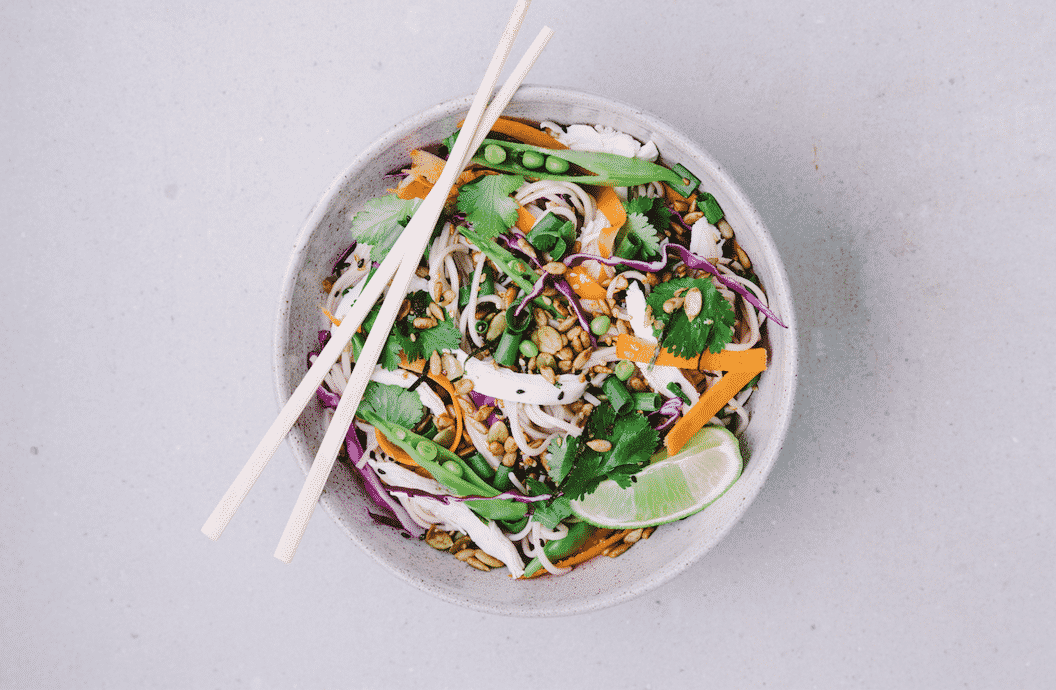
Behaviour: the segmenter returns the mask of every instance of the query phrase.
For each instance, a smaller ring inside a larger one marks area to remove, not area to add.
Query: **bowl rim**
[[[526,84],[520,87],[511,103],[559,99],[609,112],[625,113],[698,159],[705,160],[721,177],[725,192],[732,197],[762,249],[776,259],[767,288],[771,303],[782,301],[781,315],[788,328],[786,355],[782,363],[785,384],[779,392],[768,455],[760,458],[753,452],[752,461],[763,473],[761,480],[751,488],[732,516],[712,538],[695,542],[658,570],[626,587],[605,592],[591,599],[567,605],[544,605],[528,610],[460,598],[424,579],[418,578],[380,557],[339,518],[337,502],[323,493],[320,504],[349,537],[376,562],[405,582],[442,600],[485,613],[529,617],[550,617],[576,615],[609,607],[628,601],[669,581],[683,572],[721,541],[740,520],[763,488],[781,452],[789,430],[798,374],[798,351],[795,306],[787,273],[770,233],[755,207],[724,168],[700,145],[658,117],[632,104],[583,90]],[[361,152],[337,175],[306,217],[297,236],[283,279],[273,331],[273,369],[274,391],[279,409],[286,401],[283,395],[283,375],[289,338],[285,317],[300,265],[314,231],[355,171],[397,142],[411,135],[425,122],[469,108],[473,96],[467,95],[440,102],[402,120],[384,132]],[[312,459],[304,457],[288,435],[286,441],[303,472],[307,474]]]

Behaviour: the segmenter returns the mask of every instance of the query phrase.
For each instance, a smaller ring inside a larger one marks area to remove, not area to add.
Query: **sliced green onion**
[[[613,376],[608,376],[602,384],[602,388],[615,412],[619,414],[634,405],[634,399],[622,381]]]
[[[633,394],[635,409],[644,412],[653,412],[659,410],[662,404],[661,397],[659,394],[651,392],[638,392]]]

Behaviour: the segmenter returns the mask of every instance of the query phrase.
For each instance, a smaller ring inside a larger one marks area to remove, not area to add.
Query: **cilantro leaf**
[[[365,204],[364,208],[354,215],[349,231],[352,236],[358,243],[372,246],[371,260],[381,262],[394,245],[407,222],[418,206],[420,199],[401,200],[395,193],[371,199]]]
[[[614,425],[611,440],[613,446],[602,469],[607,472],[624,465],[632,465],[637,466],[648,462],[659,442],[659,433],[649,425],[648,419],[642,414],[631,413],[619,417]]]
[[[625,233],[615,252],[617,256],[630,259],[637,257],[648,258],[659,255],[660,251],[660,240],[656,228],[651,224],[646,216],[640,213],[628,213],[624,229]]]
[[[461,343],[461,333],[451,320],[440,321],[434,328],[417,331],[416,343],[419,351],[419,356],[428,359],[435,351],[458,348]]]
[[[563,520],[572,515],[571,500],[568,496],[559,496],[541,505],[537,504],[533,512],[534,519],[548,529],[554,529]]]
[[[547,463],[549,477],[559,486],[571,470],[581,444],[580,439],[571,435],[565,437],[555,437],[551,442],[548,449],[549,455]]]
[[[362,412],[374,415],[392,424],[408,428],[412,428],[420,422],[424,412],[424,408],[418,395],[398,386],[370,381],[366,387],[359,408]]]
[[[636,213],[645,215],[651,225],[659,231],[663,231],[669,228],[671,220],[671,211],[661,199],[646,197],[637,197],[623,203],[625,210],[628,214]]]
[[[593,438],[609,440],[613,447],[605,453],[594,451],[582,443],[575,454],[571,470],[560,484],[561,492],[571,500],[577,500],[590,493],[604,480],[612,479],[622,486],[628,486],[632,476],[648,463],[651,456],[659,444],[659,434],[649,424],[645,415],[634,413],[618,417],[610,404],[604,404],[595,409],[588,420],[585,434]],[[555,467],[554,456],[550,457],[551,472]]]
[[[664,327],[660,329],[655,329],[658,337],[662,337],[663,347],[674,355],[687,358],[699,357],[706,349],[714,353],[721,352],[732,339],[736,316],[731,306],[721,295],[710,279],[680,278],[655,286],[647,298],[655,319]],[[670,315],[663,310],[663,303],[673,297],[675,292],[681,288],[690,289],[695,287],[702,293],[702,310],[694,320],[690,321],[683,309],[676,310]]]
[[[525,182],[524,178],[518,175],[484,175],[474,181],[464,185],[460,188],[457,201],[457,208],[464,213],[478,235],[493,239],[515,225],[518,215],[518,203],[509,196]]]
[[[415,307],[407,316],[396,321],[390,334],[383,347],[379,361],[384,369],[391,371],[401,367],[401,353],[410,362],[430,357],[434,351],[459,348],[461,342],[461,333],[451,321],[441,321],[433,328],[420,330],[413,328],[413,321],[416,315],[422,314],[431,300],[425,291],[417,291],[407,296]],[[380,302],[368,314],[361,328],[365,333],[370,331],[380,310]],[[353,353],[358,356],[358,350]]]

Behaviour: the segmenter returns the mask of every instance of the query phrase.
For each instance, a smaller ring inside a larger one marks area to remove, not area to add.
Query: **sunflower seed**
[[[603,439],[594,439],[587,442],[587,446],[598,452],[607,452],[611,450],[612,446],[611,442]]]

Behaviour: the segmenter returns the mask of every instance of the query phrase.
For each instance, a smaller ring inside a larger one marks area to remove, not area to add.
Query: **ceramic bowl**
[[[656,530],[652,537],[616,559],[599,557],[560,577],[512,580],[504,569],[484,574],[422,543],[401,537],[395,530],[378,526],[366,513],[371,504],[353,471],[336,462],[320,504],[358,546],[399,578],[442,599],[477,610],[504,615],[531,616],[569,615],[595,610],[629,600],[670,580],[711,550],[738,521],[759,492],[778,456],[789,425],[797,368],[795,320],[788,279],[770,235],[752,205],[715,160],[690,139],[639,108],[594,95],[565,89],[522,86],[504,114],[537,121],[602,124],[656,143],[665,161],[680,162],[702,179],[702,187],[714,194],[754,264],[774,310],[790,327],[769,326],[770,365],[750,401],[752,419],[741,440],[747,465],[741,478],[720,499],[700,513]],[[320,284],[350,240],[346,234],[351,216],[367,201],[393,185],[382,175],[407,163],[410,149],[435,144],[451,133],[468,110],[472,98],[468,96],[437,105],[396,125],[361,153],[326,191],[301,230],[284,282],[276,327],[274,371],[279,401],[286,401],[305,373],[305,354],[317,346],[317,331],[324,326],[319,308]],[[306,474],[325,431],[324,410],[313,401],[288,437],[298,463]]]

